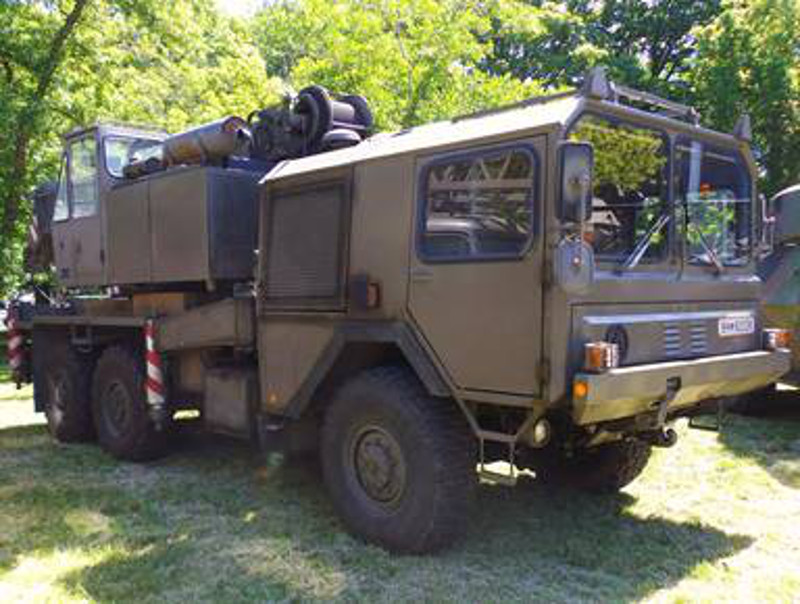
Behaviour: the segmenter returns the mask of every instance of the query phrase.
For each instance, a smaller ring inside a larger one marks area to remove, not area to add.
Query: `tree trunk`
[[[9,238],[14,236],[14,232],[19,215],[21,199],[25,191],[28,157],[30,142],[35,132],[42,106],[51,86],[55,73],[61,63],[65,46],[80,20],[90,0],[76,0],[71,10],[66,17],[63,24],[54,37],[36,79],[36,88],[27,105],[20,113],[16,123],[10,125],[10,129],[14,134],[13,158],[7,191],[2,203],[4,210],[0,235],[8,248]]]

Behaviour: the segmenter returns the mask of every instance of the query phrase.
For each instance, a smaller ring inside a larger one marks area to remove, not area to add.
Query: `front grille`
[[[667,357],[679,357],[682,353],[682,334],[681,325],[678,323],[665,323],[663,332],[664,352]]]
[[[691,322],[689,329],[690,343],[690,352],[692,356],[700,356],[708,354],[708,345],[707,330],[705,322]]]
[[[681,322],[665,323],[663,329],[663,345],[665,357],[674,358],[704,356],[709,353],[708,337],[706,324],[701,321],[693,321],[689,323]]]

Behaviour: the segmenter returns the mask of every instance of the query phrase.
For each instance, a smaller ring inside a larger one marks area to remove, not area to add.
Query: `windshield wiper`
[[[718,274],[720,274],[724,271],[724,267],[717,254],[707,241],[700,228],[689,218],[687,222],[688,226],[694,229],[699,238],[701,244],[715,268]]]
[[[627,269],[631,269],[637,266],[650,246],[653,239],[664,227],[670,220],[670,214],[662,214],[656,222],[651,227],[645,235],[640,241],[631,253],[622,264],[623,268]]]

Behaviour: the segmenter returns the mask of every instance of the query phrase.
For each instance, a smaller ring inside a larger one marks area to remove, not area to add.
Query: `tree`
[[[6,73],[0,94],[4,127],[10,134],[10,139],[0,151],[0,158],[3,214],[0,226],[0,238],[4,267],[14,266],[12,258],[20,254],[20,207],[22,197],[29,183],[29,159],[31,143],[44,123],[44,105],[67,50],[87,8],[88,0],[76,0],[70,7],[57,5],[63,15],[60,19],[26,4],[4,5],[0,10],[6,29],[17,36],[3,36],[0,48],[0,61]],[[34,36],[29,28],[30,22],[38,22],[49,35],[41,37]],[[9,271],[4,271],[2,285],[7,285],[5,277]]]
[[[675,97],[686,98],[689,91],[685,78],[695,47],[694,28],[709,22],[721,12],[720,0],[606,0],[601,3],[591,0],[571,0],[564,2],[544,2],[540,0],[530,0],[526,2],[502,2],[499,9],[494,12],[491,38],[494,50],[484,66],[492,73],[508,73],[520,79],[531,78],[545,82],[550,87],[577,84],[590,66],[601,62],[608,65],[612,78],[630,85]]]
[[[307,0],[303,2],[285,2],[269,5],[255,17],[255,31],[268,67],[286,78],[295,89],[311,84],[321,84],[334,91],[363,94],[371,101],[379,128],[404,127],[517,100],[536,93],[539,87],[533,82],[523,83],[510,76],[489,74],[478,68],[492,48],[475,33],[488,31],[490,22],[481,2],[464,0],[394,0],[378,3],[365,0],[337,1]]]
[[[698,30],[698,54],[690,76],[701,112],[706,120],[720,130],[731,131],[739,114],[746,112],[752,116],[754,136],[763,173],[763,190],[770,195],[800,179],[800,54],[800,4],[792,0],[753,0],[749,2],[734,2],[712,23]]]

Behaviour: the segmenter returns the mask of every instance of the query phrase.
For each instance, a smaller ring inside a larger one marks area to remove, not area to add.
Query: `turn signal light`
[[[574,382],[573,387],[573,398],[577,400],[586,398],[588,396],[589,390],[588,384],[584,381],[579,380]]]
[[[594,372],[602,372],[619,366],[619,348],[616,343],[604,342],[590,342],[585,345],[585,361],[584,366],[587,371]]]
[[[787,329],[768,328],[770,329],[764,329],[764,340],[765,348],[769,350],[786,349],[791,347],[792,341],[792,332]]]

